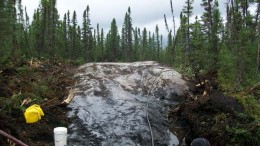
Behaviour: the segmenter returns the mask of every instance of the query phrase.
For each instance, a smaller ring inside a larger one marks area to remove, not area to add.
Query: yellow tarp
[[[24,114],[26,121],[26,123],[33,123],[37,122],[42,118],[40,117],[45,115],[44,114],[42,110],[39,105],[35,104],[29,107],[25,110]]]

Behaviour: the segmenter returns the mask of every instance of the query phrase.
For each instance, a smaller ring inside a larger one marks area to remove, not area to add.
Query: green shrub
[[[225,127],[229,135],[231,135],[231,143],[242,145],[260,145],[260,129],[259,125],[258,125],[260,121],[256,119],[252,121],[251,117],[250,117],[245,114],[244,114],[238,116],[242,119],[239,120],[245,121],[249,121],[246,123],[240,122],[240,124],[233,125]],[[250,121],[252,122],[249,122]],[[242,123],[244,124],[241,124]]]
[[[27,75],[25,74],[31,73],[31,71],[30,67],[26,66],[21,66],[23,67],[19,67],[16,69],[18,73],[22,75]]]
[[[20,106],[22,101],[23,100],[25,99],[24,95],[21,93],[17,93],[19,94],[14,94],[12,97],[8,98],[0,97],[0,111],[4,113],[9,115],[16,110],[23,111],[24,109],[24,108]]]
[[[32,84],[32,93],[34,93],[34,94],[39,96],[40,97],[44,97],[46,92],[48,91],[48,86],[44,84],[40,83],[42,84],[38,84],[35,82],[33,83]]]
[[[255,99],[253,96],[248,95],[248,96],[242,98],[238,98],[238,99],[243,105],[245,109],[245,112],[249,115],[259,120],[260,120],[260,101]]]

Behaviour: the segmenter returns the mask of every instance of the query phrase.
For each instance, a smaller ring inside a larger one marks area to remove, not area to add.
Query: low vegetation
[[[1,80],[0,85],[0,119],[1,117],[0,125],[0,129],[9,133],[18,138],[28,145],[50,145],[53,141],[53,128],[59,126],[67,126],[66,107],[62,102],[68,95],[69,90],[75,82],[74,83],[73,74],[74,66],[70,63],[65,63],[64,61],[55,59],[31,59],[29,60],[21,60],[17,62],[8,64],[7,66],[3,66],[0,75]],[[25,109],[34,103],[40,105],[43,110],[45,115],[38,123],[30,124],[26,124],[24,114]],[[0,145],[7,145],[7,138],[0,136]]]
[[[208,73],[216,72],[217,91],[222,92],[227,96],[235,97],[244,107],[244,112],[240,114],[235,114],[231,116],[235,120],[226,126],[221,128],[223,135],[215,135],[220,139],[222,138],[229,144],[259,145],[259,131],[260,63],[260,1],[246,0],[241,1],[235,0],[229,0],[226,4],[226,14],[220,14],[218,0],[201,0],[201,5],[204,11],[201,17],[195,16],[195,22],[190,22],[193,15],[193,0],[187,0],[180,15],[180,27],[175,30],[175,18],[173,14],[173,28],[165,19],[166,30],[168,31],[167,44],[163,44],[164,37],[160,34],[158,24],[155,28],[155,32],[149,32],[146,28],[142,29],[133,26],[130,6],[126,11],[122,31],[119,31],[115,19],[112,20],[110,29],[107,34],[99,25],[91,26],[91,9],[87,5],[83,15],[83,24],[78,24],[76,11],[60,15],[57,9],[56,0],[41,0],[38,7],[34,12],[33,18],[29,19],[26,9],[23,9],[22,0],[0,0],[0,104],[0,128],[30,144],[36,141],[40,143],[47,143],[48,139],[52,139],[51,125],[44,129],[40,124],[55,123],[57,118],[65,119],[58,122],[66,123],[66,118],[48,114],[53,109],[55,114],[60,115],[64,110],[58,105],[69,90],[65,88],[74,84],[71,74],[74,65],[88,62],[111,61],[136,61],[153,60],[179,69],[182,73],[190,76],[191,80],[204,81],[199,78]],[[47,110],[47,118],[38,124],[29,126],[24,124],[23,114],[24,108],[33,103],[41,104]],[[218,111],[211,121],[217,123],[230,119],[228,114]],[[41,138],[46,134],[50,136],[45,139]],[[257,9],[253,12],[249,9],[253,7]],[[204,136],[195,133],[191,136]],[[6,142],[1,137],[0,142]],[[64,58],[61,61],[55,58]],[[37,138],[33,137],[37,132]]]

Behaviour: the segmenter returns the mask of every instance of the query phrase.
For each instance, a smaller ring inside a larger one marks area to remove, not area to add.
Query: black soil
[[[34,59],[29,61],[18,61],[14,64],[4,65],[0,65],[0,129],[13,136],[25,143],[31,146],[45,146],[54,145],[53,140],[53,128],[63,126],[67,127],[69,122],[66,115],[67,109],[67,105],[61,103],[68,95],[68,91],[75,83],[73,76],[75,69],[75,65],[54,59],[46,59],[38,60]],[[225,96],[218,87],[216,71],[211,73],[197,78],[190,83],[190,92],[181,104],[171,107],[169,113],[169,120],[172,124],[172,131],[175,131],[182,144],[186,143],[189,145],[193,138],[203,137],[208,139],[212,145],[259,145],[260,123],[254,123],[254,119],[243,114],[244,111],[243,106],[232,97]],[[43,110],[45,114],[39,122],[32,124],[26,124],[23,113],[25,109],[35,103],[39,104]],[[0,135],[0,146],[8,145],[8,139]],[[21,107],[21,102],[30,97],[33,101]]]
[[[190,144],[192,140],[199,137],[203,137],[209,140],[212,145],[260,145],[260,130],[259,123],[255,122],[255,119],[246,115],[243,106],[233,97],[227,96],[223,94],[219,88],[217,80],[217,72],[211,72],[207,74],[202,76],[190,82],[190,89],[192,89],[187,96],[185,101],[180,104],[176,106],[171,107],[169,114],[169,118],[172,124],[172,131],[176,132],[181,144]]]
[[[53,140],[53,127],[67,126],[68,120],[66,114],[66,105],[62,104],[62,102],[68,95],[69,88],[74,85],[73,73],[75,66],[70,63],[64,63],[63,61],[59,61],[55,59],[45,59],[39,60],[34,59],[27,61],[18,61],[17,63],[6,66],[1,66],[0,79],[0,100],[1,98],[0,107],[0,129],[5,132],[15,137],[30,146],[45,146],[54,145]],[[43,110],[44,114],[45,114],[39,122],[31,124],[27,124],[23,114],[24,110],[32,104],[39,104]],[[0,135],[0,145],[8,145],[7,138]],[[28,98],[32,99],[33,101],[21,107],[21,102]]]

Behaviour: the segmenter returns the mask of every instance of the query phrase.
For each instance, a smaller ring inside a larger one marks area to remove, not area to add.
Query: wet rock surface
[[[70,119],[68,139],[69,145],[119,145],[151,145],[152,140],[149,125],[147,118],[147,112],[150,121],[154,143],[156,145],[171,145],[179,143],[175,135],[172,134],[169,130],[169,123],[166,117],[166,105],[175,105],[176,103],[173,97],[181,97],[187,95],[188,87],[180,74],[170,68],[160,66],[157,62],[136,62],[134,63],[89,63],[79,67],[79,71],[76,77],[78,80],[76,87],[77,93],[73,100],[69,105],[70,111],[68,115]]]

